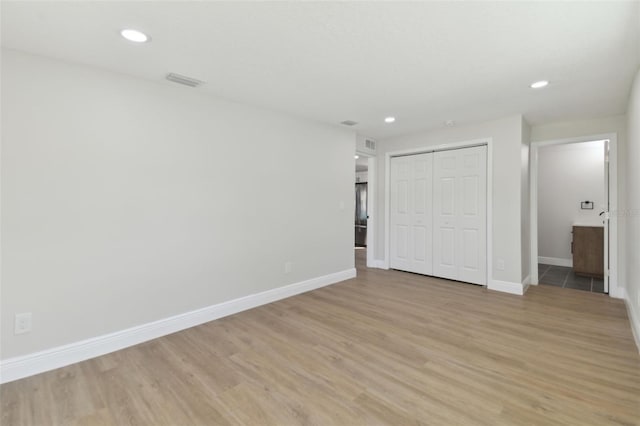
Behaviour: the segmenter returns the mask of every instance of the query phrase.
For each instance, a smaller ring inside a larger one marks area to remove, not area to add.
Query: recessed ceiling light
[[[150,37],[140,31],[133,29],[125,29],[121,31],[121,36],[130,41],[138,43],[144,43],[150,40]]]
[[[457,123],[453,120],[448,120],[444,122],[445,126],[450,127],[454,127],[456,124]]]
[[[392,123],[396,121],[395,117],[390,116],[388,117],[387,117],[383,120],[387,123]]]
[[[359,155],[354,155],[354,159],[359,159]]]
[[[531,84],[530,87],[534,89],[537,89],[545,87],[549,84],[549,82],[545,80],[540,80],[542,81],[537,81]]]

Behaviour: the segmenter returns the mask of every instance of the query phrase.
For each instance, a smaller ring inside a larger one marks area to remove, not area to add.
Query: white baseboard
[[[615,289],[613,289],[610,283],[610,289],[609,296],[614,298],[621,299],[626,299],[626,293],[624,288],[618,287]]]
[[[372,265],[371,266],[367,265],[368,267],[380,269],[389,269],[386,265],[384,260],[381,260],[377,259],[375,260],[374,260]]]
[[[640,312],[637,311],[633,302],[630,297],[626,292],[624,288],[618,289],[618,294],[621,295],[624,300],[626,306],[631,328],[634,339],[639,352],[640,352]]]
[[[518,295],[523,295],[526,289],[522,283],[514,282],[510,282],[495,280],[491,280],[487,287],[490,290],[498,291]]]
[[[557,266],[569,267],[573,267],[572,259],[559,258],[551,257],[545,257],[539,256],[538,258],[538,262],[539,264],[543,264]]]
[[[531,284],[531,275],[527,275],[522,281],[522,283],[523,287],[528,286]]]
[[[112,352],[233,314],[352,278],[356,277],[356,268],[342,271],[254,294],[181,314],[131,328],[42,351],[0,361],[0,383],[5,383],[72,364]]]

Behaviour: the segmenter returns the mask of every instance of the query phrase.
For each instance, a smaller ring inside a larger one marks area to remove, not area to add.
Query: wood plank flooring
[[[634,344],[623,303],[603,295],[547,286],[532,287],[524,297],[492,292],[481,287],[394,271],[370,270],[363,267],[364,250],[358,250],[358,278],[264,306],[71,366],[0,386],[2,425],[544,425],[640,425],[640,357]]]

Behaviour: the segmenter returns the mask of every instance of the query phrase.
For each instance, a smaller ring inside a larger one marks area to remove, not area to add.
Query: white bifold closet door
[[[434,152],[434,247],[433,268],[435,276],[478,284],[486,285],[486,145],[471,148]]]
[[[432,275],[432,201],[433,179],[433,154],[421,154],[401,157],[391,157],[390,208],[391,213],[390,218],[391,235],[390,244],[390,267],[396,269],[428,275]]]
[[[390,174],[390,268],[484,285],[486,281],[486,146],[466,148],[392,158]]]

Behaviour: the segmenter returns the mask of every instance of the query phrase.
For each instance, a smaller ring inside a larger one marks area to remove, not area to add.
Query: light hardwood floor
[[[546,286],[532,287],[524,297],[501,294],[475,286],[394,271],[368,270],[362,266],[364,251],[358,251],[358,278],[228,317],[105,356],[1,386],[1,425],[228,425],[356,425],[360,424],[507,425],[640,425],[640,357],[633,341],[623,302],[598,294]]]

